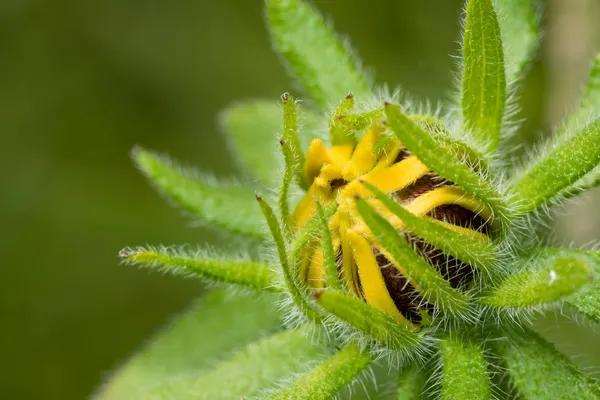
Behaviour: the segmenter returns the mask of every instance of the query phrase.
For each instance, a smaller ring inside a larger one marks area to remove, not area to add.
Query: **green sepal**
[[[216,226],[232,233],[257,239],[263,239],[265,234],[263,227],[260,210],[252,200],[253,191],[239,186],[218,184],[212,179],[204,178],[198,173],[189,169],[183,169],[166,157],[162,157],[140,148],[135,148],[132,153],[133,158],[139,168],[161,193],[176,204],[189,212],[200,221]]]
[[[398,386],[396,390],[396,400],[421,400],[426,378],[424,371],[415,365],[410,365],[403,368],[399,375],[398,382]]]
[[[297,102],[287,93],[282,96],[283,106],[283,138],[288,144],[292,155],[294,175],[298,184],[305,188],[309,188],[304,179],[303,167],[305,162],[305,158],[299,138],[298,123],[297,119],[298,117]]]
[[[494,7],[498,14],[498,21],[500,28],[502,41],[504,48],[504,53],[506,77],[507,83],[511,84],[522,79],[527,67],[531,62],[539,46],[541,14],[537,0],[493,0]]]
[[[469,0],[467,4],[463,50],[462,107],[464,125],[482,145],[484,149],[491,150],[496,148],[501,138],[503,121],[506,99],[506,82],[504,64],[504,54],[500,29],[495,11],[491,0]]]
[[[275,392],[266,395],[261,399],[268,400],[328,400],[333,398],[342,389],[349,384],[371,363],[372,359],[368,353],[361,351],[359,347],[353,344],[349,344],[337,352],[329,358],[290,384]]]
[[[321,228],[321,223],[319,217],[314,215],[305,226],[298,230],[291,245],[290,253],[293,260],[299,260],[309,245],[311,241],[317,239],[319,231]],[[332,203],[323,208],[325,219],[329,220],[337,210],[337,203]]]
[[[441,394],[441,398],[445,400],[476,399],[486,400],[491,398],[491,390],[490,379],[487,368],[487,364],[482,350],[478,344],[465,337],[455,337],[452,336],[443,338],[440,342],[440,351],[443,369]]]
[[[538,249],[535,253],[527,255],[527,259],[523,261],[522,269],[505,277],[502,281],[482,294],[481,303],[496,308],[527,309],[533,307],[549,306],[567,298],[583,288],[594,280],[594,268],[596,264],[595,260],[581,252],[562,249]]]
[[[595,262],[595,277],[594,281],[574,296],[567,299],[567,303],[576,309],[580,313],[595,322],[600,323],[600,254],[597,252],[585,252],[586,255],[593,258]]]
[[[336,257],[333,246],[331,234],[328,224],[328,219],[323,208],[319,202],[316,202],[317,217],[319,218],[321,235],[321,244],[323,252],[323,263],[325,270],[325,283],[328,288],[339,291],[343,290],[340,279],[338,266],[336,262]]]
[[[150,267],[176,274],[198,276],[209,281],[237,285],[258,290],[264,290],[277,292],[281,290],[278,284],[280,277],[274,272],[277,267],[267,264],[241,259],[233,259],[211,254],[205,251],[191,251],[185,248],[167,248],[163,247],[156,249],[139,247],[125,249],[120,252],[120,256],[124,262],[144,267]]]
[[[115,371],[94,398],[98,400],[126,400],[139,399],[144,391],[153,386],[178,376],[198,376],[213,365],[214,360],[260,337],[265,333],[280,326],[281,316],[276,307],[277,298],[272,295],[257,296],[238,293],[234,298],[224,290],[210,292],[179,316],[167,327]]]
[[[311,362],[321,359],[321,348],[313,344],[309,338],[309,334],[303,329],[282,331],[247,345],[230,357],[219,362],[204,374],[173,377],[168,381],[149,390],[145,394],[144,399],[151,400],[175,400],[188,399],[203,400],[226,399],[238,399],[258,395],[266,388],[277,385],[282,379],[288,379],[296,374],[305,372]]]
[[[524,213],[532,211],[543,205],[548,204],[560,198],[564,190],[569,188],[597,166],[600,162],[600,117],[575,134],[566,132],[557,135],[547,143],[525,169],[514,177],[512,181],[513,190],[517,196],[515,200],[519,202],[519,212]]]
[[[268,226],[277,249],[278,254],[285,285],[287,290],[290,295],[293,302],[303,315],[310,320],[317,321],[322,318],[319,314],[308,301],[305,291],[293,269],[288,256],[286,245],[278,219],[270,205],[257,193],[256,197]]]
[[[523,328],[515,328],[502,331],[499,338],[489,342],[497,354],[502,357],[507,372],[512,384],[518,393],[520,398],[529,399],[593,400],[600,399],[600,382],[591,378],[574,365],[569,359],[557,351],[552,344],[547,342],[534,333]]]
[[[406,278],[410,280],[423,298],[428,302],[435,305],[443,314],[450,316],[462,316],[467,311],[469,304],[469,298],[463,293],[456,289],[452,288],[447,280],[421,257],[404,239],[386,219],[380,215],[363,199],[358,199],[356,203],[357,209],[377,241],[387,250],[394,260],[404,268],[408,274]]]
[[[442,177],[453,182],[470,194],[484,202],[494,211],[494,215],[504,224],[508,224],[507,218],[511,213],[504,197],[497,187],[490,182],[478,172],[457,157],[456,153],[446,150],[447,144],[440,141],[437,133],[426,130],[421,127],[409,117],[403,113],[399,106],[388,103],[385,106],[385,111],[389,125],[405,147],[414,154],[426,165]]]
[[[362,182],[382,203],[404,223],[409,231],[445,253],[462,261],[467,264],[485,271],[490,271],[495,264],[497,259],[496,250],[493,244],[488,241],[484,242],[456,232],[443,226],[434,220],[424,217],[420,217],[413,214],[376,187],[366,182]]]
[[[337,37],[335,33],[320,14],[312,7],[302,0],[266,0],[266,11],[268,26],[271,32],[275,49],[282,55],[290,69],[305,91],[318,105],[326,107],[335,104],[350,92],[360,96],[371,94],[371,85],[364,77],[358,63],[349,50]]]
[[[409,355],[414,350],[422,344],[422,337],[408,327],[400,324],[389,315],[375,308],[361,300],[355,297],[338,292],[326,290],[314,294],[319,305],[328,312],[364,334],[389,348]]]
[[[289,200],[289,194],[290,188],[294,175],[294,166],[295,164],[293,150],[293,144],[281,138],[280,142],[281,150],[283,154],[285,163],[284,172],[282,178],[282,182],[278,192],[278,202],[279,210],[285,236],[286,239],[290,239],[293,234],[293,226],[292,215],[290,211]]]

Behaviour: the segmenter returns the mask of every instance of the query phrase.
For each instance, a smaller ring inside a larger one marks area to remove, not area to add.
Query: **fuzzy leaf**
[[[430,265],[414,250],[385,218],[380,215],[363,199],[358,199],[356,205],[359,213],[379,243],[387,250],[394,260],[407,271],[407,278],[412,281],[419,294],[430,303],[436,305],[441,312],[447,315],[458,316],[464,313],[467,309],[469,301],[467,296],[451,286],[435,268]]]
[[[282,178],[282,182],[279,191],[278,204],[284,232],[286,239],[291,238],[293,231],[292,227],[293,223],[289,203],[289,192],[291,183],[292,183],[294,171],[294,162],[293,145],[284,139],[280,139],[281,148],[284,158],[285,163],[284,172]]]
[[[422,128],[403,113],[400,107],[390,104],[386,104],[385,111],[389,125],[406,148],[419,158],[422,162],[441,176],[457,184],[467,192],[479,199],[491,207],[497,217],[504,222],[508,214],[508,206],[503,196],[495,186],[481,175],[459,159],[455,154],[444,149],[437,139],[435,133]]]
[[[369,365],[372,360],[368,353],[362,351],[355,345],[351,344],[343,348],[331,357],[296,380],[282,389],[263,397],[266,400],[328,400],[334,397],[342,388],[351,383],[353,379]]]
[[[283,139],[288,145],[289,149],[291,165],[298,183],[307,189],[308,186],[304,179],[303,167],[305,162],[305,157],[300,142],[298,134],[298,123],[297,119],[298,115],[298,107],[296,102],[289,94],[285,94],[282,96],[283,106]]]
[[[119,254],[124,262],[137,265],[156,268],[179,274],[194,275],[210,281],[238,285],[258,290],[279,291],[277,284],[280,278],[274,271],[276,267],[271,265],[240,259],[229,259],[208,254],[203,251],[191,252],[185,249],[162,248],[158,249],[134,248],[136,249],[125,249]]]
[[[366,95],[371,92],[370,85],[364,77],[357,62],[347,47],[339,41],[334,32],[319,13],[304,1],[298,0],[266,0],[266,13],[275,48],[285,59],[292,73],[298,80],[306,92],[320,105],[326,107],[336,104],[350,92],[360,96]]]
[[[490,342],[498,353],[503,359],[511,381],[522,399],[534,399],[589,400],[600,399],[600,387],[599,382],[594,380],[585,374],[570,362],[565,356],[561,354],[551,345],[531,331],[520,329],[502,331],[502,338]]]
[[[400,374],[396,396],[396,400],[418,400],[422,398],[421,396],[426,379],[424,371],[413,365],[403,369]]]
[[[501,308],[525,308],[550,305],[566,298],[581,289],[594,280],[594,267],[596,263],[593,258],[576,251],[553,249],[540,249],[526,261],[523,270],[510,275],[497,285],[484,293],[481,302],[486,305]]]
[[[321,235],[321,244],[323,251],[323,264],[325,268],[325,282],[326,286],[334,290],[342,291],[342,285],[339,276],[338,267],[336,262],[334,249],[333,247],[331,233],[328,226],[328,221],[323,208],[317,201],[316,205],[317,211],[317,215],[320,221]]]
[[[232,399],[248,398],[275,384],[280,380],[305,371],[308,363],[319,359],[321,349],[311,343],[304,329],[283,331],[249,344],[229,358],[218,363],[206,373],[196,376],[188,376],[174,377],[168,381],[148,391],[143,399],[149,400],[170,400],[193,399],[197,400]]]
[[[339,292],[329,291],[324,291],[315,293],[319,305],[328,312],[370,337],[385,345],[389,348],[407,353],[419,346],[421,343],[421,339],[420,335],[399,324],[389,315],[373,307],[359,299]]]
[[[133,152],[133,157],[138,167],[156,187],[162,193],[176,204],[191,213],[201,221],[217,226],[233,233],[261,240],[264,236],[264,230],[260,210],[253,201],[253,192],[248,189],[233,185],[225,186],[204,178],[193,171],[181,168],[166,157],[162,157],[137,147]]]
[[[566,133],[557,135],[550,140],[528,166],[513,179],[513,189],[521,202],[519,212],[528,212],[536,209],[557,199],[564,189],[569,188],[581,178],[594,169],[600,162],[600,118],[588,124],[583,130],[576,133]]]
[[[304,252],[311,241],[316,239],[321,226],[321,221],[319,217],[315,215],[304,227],[297,231],[292,244],[290,253],[293,260],[297,260],[301,258],[303,252]],[[329,220],[337,210],[337,204],[333,203],[323,207],[325,219]]]
[[[443,369],[442,389],[441,398],[445,400],[478,399],[486,400],[491,398],[490,380],[487,369],[487,365],[481,348],[476,344],[467,339],[463,339],[452,337],[448,337],[440,341],[440,347]]]
[[[263,333],[274,329],[280,325],[280,316],[276,306],[277,299],[270,294],[259,297],[240,294],[233,298],[224,291],[220,290],[209,293],[187,311],[178,317],[162,332],[146,345],[132,358],[118,368],[111,378],[101,389],[95,398],[99,400],[130,400],[139,399],[144,391],[152,386],[176,376],[199,376],[204,369],[212,366],[213,360],[234,349],[260,337]]]
[[[579,312],[595,322],[600,323],[600,254],[595,252],[593,253],[585,253],[589,256],[594,258],[595,264],[595,278],[594,282],[583,289],[583,290],[567,300],[567,302]]]
[[[465,127],[473,132],[476,138],[489,150],[495,149],[501,137],[502,125],[506,99],[506,84],[503,48],[500,29],[495,11],[491,0],[469,0],[466,11],[463,51],[462,110]]]
[[[384,193],[374,186],[366,182],[362,182],[381,202],[405,224],[410,231],[430,244],[450,255],[472,266],[486,270],[491,270],[496,262],[496,252],[495,248],[491,242],[484,242],[456,232],[430,219],[414,215]]]
[[[276,246],[286,287],[294,303],[301,312],[310,320],[315,321],[321,319],[318,313],[307,300],[303,288],[298,281],[297,277],[294,273],[289,259],[285,242],[277,217],[268,203],[257,194],[256,197],[271,233],[273,239]]]
[[[538,46],[541,14],[538,8],[537,0],[494,0],[494,7],[498,14],[498,20],[500,27],[502,41],[504,49],[506,76],[508,84],[522,78],[526,68],[531,61]]]

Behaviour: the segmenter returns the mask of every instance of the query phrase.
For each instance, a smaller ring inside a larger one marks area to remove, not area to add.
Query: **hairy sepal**
[[[240,258],[234,259],[211,253],[205,250],[193,250],[184,247],[180,248],[167,247],[151,248],[138,247],[125,249],[120,252],[120,256],[123,262],[144,267],[148,267],[176,274],[191,276],[196,276],[211,282],[224,283],[245,287],[260,291],[264,290],[277,292],[281,290],[280,276],[275,272],[277,267],[269,264],[251,261]]]
[[[594,281],[585,287],[579,292],[567,299],[567,304],[573,307],[581,314],[587,318],[600,324],[600,253],[596,252],[585,252],[585,256],[592,257],[595,263],[595,277]]]
[[[363,199],[358,199],[356,203],[357,210],[369,228],[378,243],[380,243],[396,262],[402,266],[408,273],[407,277],[419,292],[421,296],[430,303],[435,305],[441,314],[447,316],[468,318],[469,298],[458,290],[452,288],[448,282],[412,248],[387,220],[379,214]]]

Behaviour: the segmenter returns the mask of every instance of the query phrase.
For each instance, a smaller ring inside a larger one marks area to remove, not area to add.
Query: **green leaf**
[[[278,142],[282,134],[285,136],[285,131],[282,127],[282,112],[281,107],[275,100],[250,100],[250,101],[233,104],[224,110],[220,115],[219,121],[223,131],[227,133],[229,145],[238,156],[234,159],[240,159],[240,168],[248,171],[267,185],[272,186],[278,183],[279,172],[282,164],[277,150]],[[305,109],[296,109],[297,136],[299,136],[300,148],[305,148],[314,137],[313,132],[318,124],[320,117],[316,114]]]
[[[339,292],[327,291],[318,292],[314,293],[320,306],[328,312],[358,330],[377,341],[383,344],[388,348],[402,352],[407,355],[421,344],[421,336],[395,321],[391,316],[373,307],[359,299]]]
[[[218,363],[211,369],[204,374],[175,377],[148,391],[144,398],[150,400],[172,400],[193,399],[197,400],[232,399],[239,399],[254,395],[284,379],[305,371],[309,362],[320,359],[322,349],[313,345],[304,329],[280,332],[255,342],[251,343],[230,357]]]
[[[473,131],[473,135],[489,150],[495,149],[500,141],[506,98],[506,84],[503,48],[500,29],[495,11],[491,0],[469,0],[466,11],[463,51],[462,109],[465,128]]]
[[[500,27],[502,41],[504,49],[506,76],[507,82],[511,83],[520,79],[534,56],[539,44],[541,12],[538,8],[537,0],[494,0],[494,7],[498,14],[498,20]]]
[[[177,318],[133,357],[121,366],[101,389],[95,398],[99,400],[128,400],[139,399],[144,391],[153,386],[176,376],[199,376],[204,369],[211,367],[215,359],[259,337],[264,333],[280,326],[280,315],[276,308],[277,299],[271,295],[265,295],[260,297],[238,294],[233,298],[224,290],[210,292],[187,311]]]
[[[480,399],[486,400],[491,398],[490,380],[487,369],[487,364],[484,357],[482,349],[475,343],[466,338],[448,337],[441,340],[440,347],[443,369],[442,387],[441,398],[445,400]]]
[[[567,300],[567,302],[579,312],[595,322],[600,323],[600,254],[593,252],[587,252],[586,255],[593,258],[595,262],[595,277],[594,282],[587,286],[583,290]]]
[[[304,287],[298,282],[298,278],[292,269],[288,256],[286,246],[277,217],[268,203],[261,197],[257,193],[256,198],[257,199],[266,221],[277,249],[285,284],[293,302],[297,307],[309,320],[316,321],[320,320],[320,315],[312,306],[308,301],[305,295]]]
[[[300,142],[298,134],[297,111],[297,105],[295,100],[288,94],[284,94],[282,97],[283,105],[283,139],[288,145],[291,156],[290,160],[297,182],[304,187],[308,189],[308,186],[304,179],[304,173],[303,168],[305,161],[305,157]]]
[[[357,61],[346,46],[338,40],[335,33],[318,12],[305,2],[300,0],[266,0],[266,13],[275,48],[287,62],[289,68],[303,87],[306,93],[312,97],[317,104],[326,107],[336,104],[349,93],[361,96],[371,94],[371,85],[364,77]]]
[[[404,368],[399,375],[397,392],[396,395],[396,400],[419,400],[422,398],[421,394],[422,394],[426,379],[424,371],[413,365]]]
[[[319,202],[316,202],[317,214],[320,221],[321,235],[321,244],[323,251],[323,261],[325,269],[325,283],[327,287],[338,291],[342,291],[342,287],[339,275],[339,271],[332,242],[332,239],[328,224],[328,219],[323,208]]]
[[[386,219],[380,215],[363,199],[358,199],[356,205],[358,211],[377,241],[389,252],[393,259],[407,271],[407,279],[411,280],[421,296],[430,303],[435,305],[444,315],[459,316],[467,311],[469,300],[467,296],[458,290],[453,288],[435,268],[427,263],[404,239]]]
[[[281,139],[280,143],[285,162],[285,166],[281,186],[279,190],[278,201],[280,215],[286,239],[291,238],[293,233],[293,223],[289,203],[289,190],[292,182],[294,171],[294,157],[292,147],[290,143],[285,141],[285,139]]]
[[[405,224],[410,232],[423,239],[428,243],[450,255],[472,266],[488,271],[492,269],[496,262],[496,251],[494,245],[490,242],[484,242],[456,232],[447,228],[433,220],[426,218],[417,216],[413,214],[384,193],[374,186],[366,182],[362,182],[381,202]]]
[[[529,256],[521,271],[509,275],[500,283],[483,294],[481,300],[482,304],[500,308],[513,308],[517,309],[551,305],[564,299],[582,289],[594,279],[594,269],[595,263],[594,259],[577,251],[554,249],[541,249]]]
[[[263,399],[276,400],[328,400],[333,398],[342,388],[351,383],[353,379],[369,365],[372,360],[368,353],[361,351],[355,344],[350,344],[340,350],[328,359],[299,378],[287,386],[271,394],[264,396]]]
[[[279,291],[278,284],[280,278],[274,271],[276,267],[268,264],[241,259],[235,259],[219,257],[202,250],[191,251],[184,248],[177,249],[169,248],[149,249],[141,247],[133,249],[123,249],[120,254],[122,260],[130,264],[156,268],[179,274],[198,276],[206,280],[243,286],[258,290]]]
[[[176,204],[191,213],[201,221],[218,227],[233,233],[261,240],[265,236],[260,211],[256,204],[252,201],[253,191],[239,186],[218,184],[212,179],[203,178],[200,174],[189,169],[183,169],[167,158],[156,155],[140,148],[134,148],[133,153],[133,158],[139,168],[156,187],[162,193]]]
[[[389,125],[406,148],[415,155],[426,165],[441,176],[453,182],[470,194],[484,202],[493,210],[496,217],[506,224],[506,220],[511,213],[504,197],[499,189],[477,172],[459,159],[455,153],[447,151],[439,140],[436,133],[423,129],[409,117],[403,113],[400,107],[388,103],[385,107],[386,114]]]
[[[558,352],[554,347],[532,332],[524,329],[504,330],[501,338],[489,342],[504,360],[506,369],[513,385],[517,390],[520,398],[531,399],[591,400],[600,398],[600,386],[598,382],[586,375],[569,361],[566,357]]]
[[[583,130],[576,133],[566,133],[557,135],[548,142],[526,168],[514,177],[512,183],[513,189],[521,203],[518,210],[523,213],[532,211],[543,205],[548,204],[557,199],[564,189],[568,188],[595,168],[600,162],[600,118],[588,124]]]

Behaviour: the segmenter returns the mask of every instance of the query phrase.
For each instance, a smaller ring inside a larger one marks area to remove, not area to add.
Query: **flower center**
[[[407,232],[402,221],[385,207],[361,182],[367,182],[389,195],[398,203],[415,215],[433,220],[459,233],[487,241],[491,211],[452,183],[438,176],[402,146],[400,140],[387,134],[383,125],[373,125],[356,145],[349,144],[326,147],[318,138],[311,143],[304,168],[305,178],[310,184],[308,191],[295,210],[294,221],[298,228],[305,226],[315,215],[317,201],[323,205],[337,205],[329,223],[340,278],[350,293],[364,300],[403,323],[425,324],[435,310],[422,296],[403,266],[396,262],[376,240],[355,208],[356,198],[362,197],[383,216],[413,247],[418,255],[423,258],[447,280],[453,288],[468,289],[475,272],[473,268],[433,247],[422,239]],[[316,245],[309,250],[301,265],[301,276],[311,288],[320,289],[325,287],[322,247]]]

